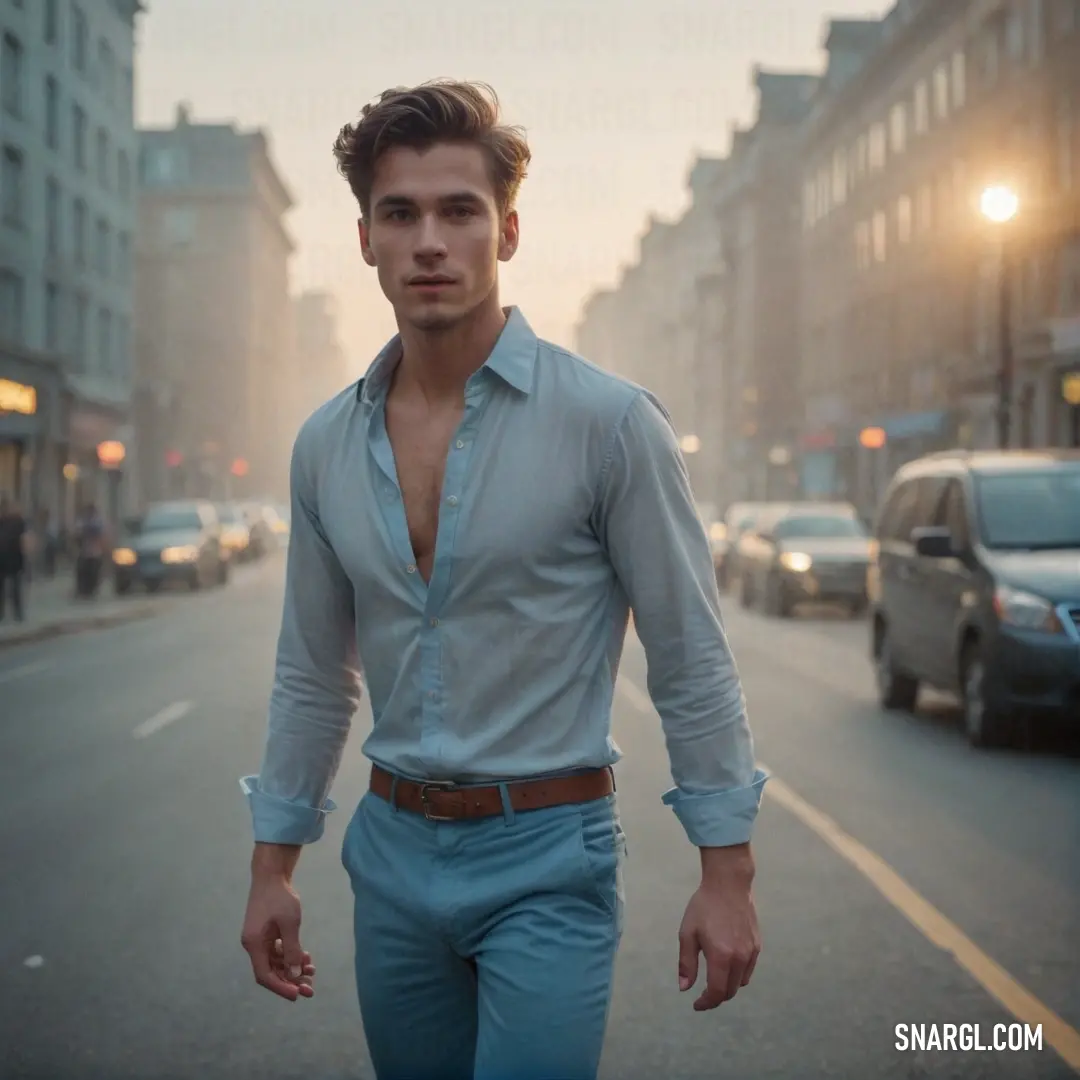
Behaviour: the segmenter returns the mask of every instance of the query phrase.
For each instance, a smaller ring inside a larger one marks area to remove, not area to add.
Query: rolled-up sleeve
[[[250,805],[256,842],[302,845],[318,841],[324,832],[326,814],[337,808],[329,797],[361,694],[360,671],[356,661],[353,587],[320,525],[314,467],[318,458],[318,432],[309,420],[296,440],[291,461],[291,526],[287,560],[284,606],[278,642],[263,761],[259,774],[242,777],[240,783]]]
[[[767,775],[757,767],[741,681],[724,629],[708,537],[697,512],[687,472],[670,418],[658,401],[646,391],[639,392],[618,425],[606,453],[596,524],[634,615],[635,628],[646,652],[649,694],[661,719],[675,787],[663,793],[662,801],[673,809],[692,844],[701,847],[726,847],[750,841]]]

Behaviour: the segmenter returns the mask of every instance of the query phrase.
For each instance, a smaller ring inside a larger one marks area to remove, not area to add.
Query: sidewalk
[[[128,598],[114,597],[107,580],[96,598],[81,601],[74,597],[74,583],[70,572],[60,571],[54,579],[38,578],[24,585],[25,622],[15,622],[9,603],[4,621],[0,623],[0,649],[11,646],[94,628],[106,627],[154,615],[161,609],[160,601],[138,597]]]

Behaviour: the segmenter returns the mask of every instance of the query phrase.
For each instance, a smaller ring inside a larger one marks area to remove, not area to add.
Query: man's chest
[[[555,430],[540,431],[491,411],[482,425],[449,424],[420,438],[401,437],[391,422],[350,447],[346,456],[326,470],[319,495],[320,517],[330,542],[355,586],[379,592],[392,585],[402,568],[412,576],[421,557],[430,559],[429,572],[441,561],[452,584],[486,589],[517,588],[541,567],[557,568],[594,555],[598,548],[592,520],[600,462],[572,440],[559,441]]]

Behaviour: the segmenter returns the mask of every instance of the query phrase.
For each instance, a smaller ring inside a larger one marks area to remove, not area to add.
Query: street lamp
[[[1015,218],[1019,210],[1019,197],[1013,189],[1004,185],[992,185],[983,190],[980,199],[980,210],[985,218],[999,228],[999,291],[998,314],[999,358],[998,395],[998,421],[999,447],[1007,450],[1010,440],[1011,412],[1013,381],[1013,343],[1012,339],[1010,261],[1005,226]]]
[[[1005,228],[1020,210],[1020,196],[1010,187],[997,183],[985,189],[978,203],[984,217],[998,227],[998,254],[1000,261],[998,272],[998,354],[1000,366],[998,370],[998,445],[1002,450],[1009,449],[1009,437],[1012,419],[1013,363],[1012,307],[1010,302],[1012,290],[1009,250]]]

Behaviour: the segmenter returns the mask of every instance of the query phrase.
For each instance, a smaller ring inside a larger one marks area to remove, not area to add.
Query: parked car
[[[721,523],[722,535],[713,536],[713,559],[718,585],[722,591],[732,586],[740,580],[739,543],[745,532],[750,529],[761,515],[780,508],[787,504],[768,501],[758,502],[736,502],[729,506]]]
[[[166,502],[151,505],[134,530],[112,553],[114,587],[117,594],[123,594],[140,585],[154,593],[169,583],[181,583],[194,590],[205,586],[226,583],[229,573],[229,556],[221,541],[221,527],[213,503],[193,500]]]
[[[920,685],[960,695],[968,739],[977,747],[1012,743],[1020,714],[1059,716],[1080,725],[1080,453],[1073,451],[940,453],[902,467],[887,490],[875,528],[876,554],[871,571],[871,647],[881,704],[888,709],[914,709]]]
[[[743,607],[760,606],[767,612],[784,618],[791,615],[798,604],[809,601],[846,604],[855,615],[866,610],[868,571],[872,539],[853,506],[847,503],[795,503],[758,518],[739,543],[740,599]]]
[[[248,562],[256,556],[252,544],[252,529],[241,508],[233,503],[222,503],[215,507],[222,531],[221,538],[222,544],[228,551],[235,562]]]

